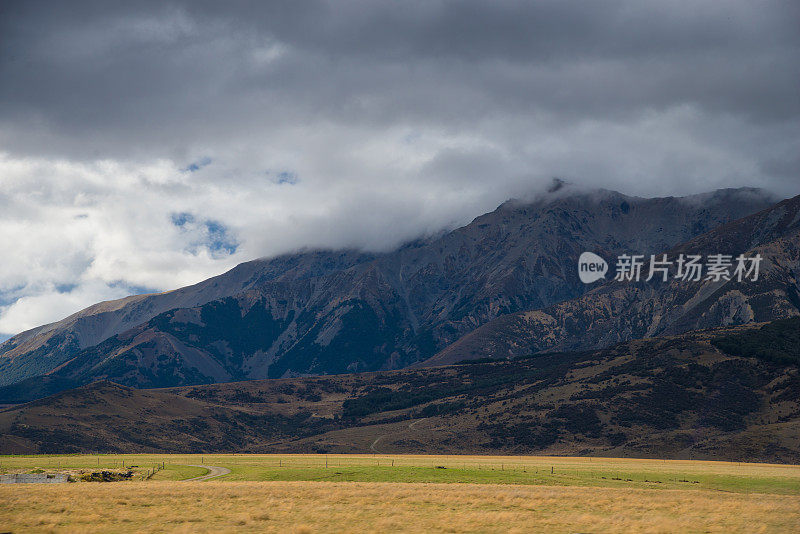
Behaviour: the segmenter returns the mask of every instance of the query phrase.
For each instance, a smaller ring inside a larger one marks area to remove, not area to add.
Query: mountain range
[[[564,188],[533,199],[509,201],[461,228],[413,241],[391,252],[335,251],[306,251],[241,264],[227,273],[182,289],[100,303],[63,320],[24,332],[0,344],[0,401],[21,402],[101,379],[136,388],[180,386],[247,380],[374,371],[447,364],[471,358],[510,357],[542,351],[595,349],[627,340],[712,327],[775,320],[800,314],[798,294],[798,197],[778,203],[770,195],[755,189],[730,189],[682,198],[637,198],[610,191],[581,192]],[[624,254],[761,253],[765,258],[758,283],[723,282],[581,283],[576,270],[578,255],[587,250],[609,259]]]
[[[518,358],[409,370],[250,381],[161,389],[134,389],[104,380],[0,411],[0,454],[107,452],[406,453],[595,455],[797,463],[800,459],[800,316],[764,324],[751,324],[627,342],[596,351],[539,354]]]

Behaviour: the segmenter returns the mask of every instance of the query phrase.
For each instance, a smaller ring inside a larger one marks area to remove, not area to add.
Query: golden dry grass
[[[668,490],[456,484],[283,482],[134,482],[112,484],[20,485],[0,487],[0,531],[48,532],[53,531],[86,532],[217,532],[221,531],[300,532],[384,531],[477,532],[791,532],[800,524],[800,497],[788,495],[744,494],[688,490]]]

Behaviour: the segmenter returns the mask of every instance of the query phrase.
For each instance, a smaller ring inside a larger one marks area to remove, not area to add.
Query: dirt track
[[[202,481],[210,479],[229,474],[231,472],[228,468],[214,466],[196,465],[191,465],[194,467],[199,467],[204,468],[210,471],[206,474],[201,476],[188,479],[183,481]]]

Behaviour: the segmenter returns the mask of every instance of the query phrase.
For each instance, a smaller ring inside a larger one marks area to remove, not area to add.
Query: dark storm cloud
[[[796,122],[800,105],[797,88],[800,8],[793,2],[427,2],[338,2],[4,3],[3,11],[0,104],[0,119],[18,131],[4,143],[17,151],[41,150],[41,141],[48,138],[55,150],[124,155],[172,150],[232,132],[324,120],[381,127],[403,122],[458,129],[475,120],[542,113],[564,122],[594,118],[626,121],[641,111],[688,104],[710,114],[731,114],[750,124]],[[81,144],[84,135],[93,142],[94,151]],[[69,132],[70,140],[49,138]]]

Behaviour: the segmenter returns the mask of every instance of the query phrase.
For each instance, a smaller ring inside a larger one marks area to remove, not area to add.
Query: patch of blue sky
[[[61,294],[67,294],[71,292],[79,286],[75,283],[66,283],[64,284],[59,284],[55,285],[56,291]]]
[[[141,295],[146,294],[155,293],[159,291],[158,289],[134,284],[130,284],[123,280],[118,280],[107,285],[112,288],[119,288],[124,289],[127,294],[132,295]]]
[[[298,178],[296,174],[297,173],[284,171],[285,172],[280,172],[277,176],[277,184],[289,184],[293,185],[298,182]]]
[[[196,237],[185,249],[188,253],[195,254],[202,248],[206,248],[215,257],[231,255],[237,251],[239,243],[225,224],[219,221],[211,219],[201,219],[189,212],[171,213],[170,220],[172,225]]]
[[[203,157],[197,161],[189,164],[181,170],[181,172],[188,173],[192,172],[196,172],[212,163],[213,160],[209,157]]]
[[[272,171],[267,171],[266,174],[270,179],[273,183],[281,185],[286,184],[290,185],[294,185],[298,183],[299,179],[297,173],[291,171],[286,170],[278,172]]]
[[[19,298],[25,294],[25,289],[27,288],[27,284],[18,284],[18,285],[0,290],[0,307],[7,306],[16,302]]]
[[[218,221],[208,220],[204,222],[207,232],[208,240],[205,244],[212,253],[223,253],[227,255],[234,254],[237,250],[239,243],[231,236],[227,227]]]
[[[174,226],[179,227],[184,227],[185,225],[194,223],[195,219],[194,215],[188,212],[172,213],[171,216],[171,221]]]

